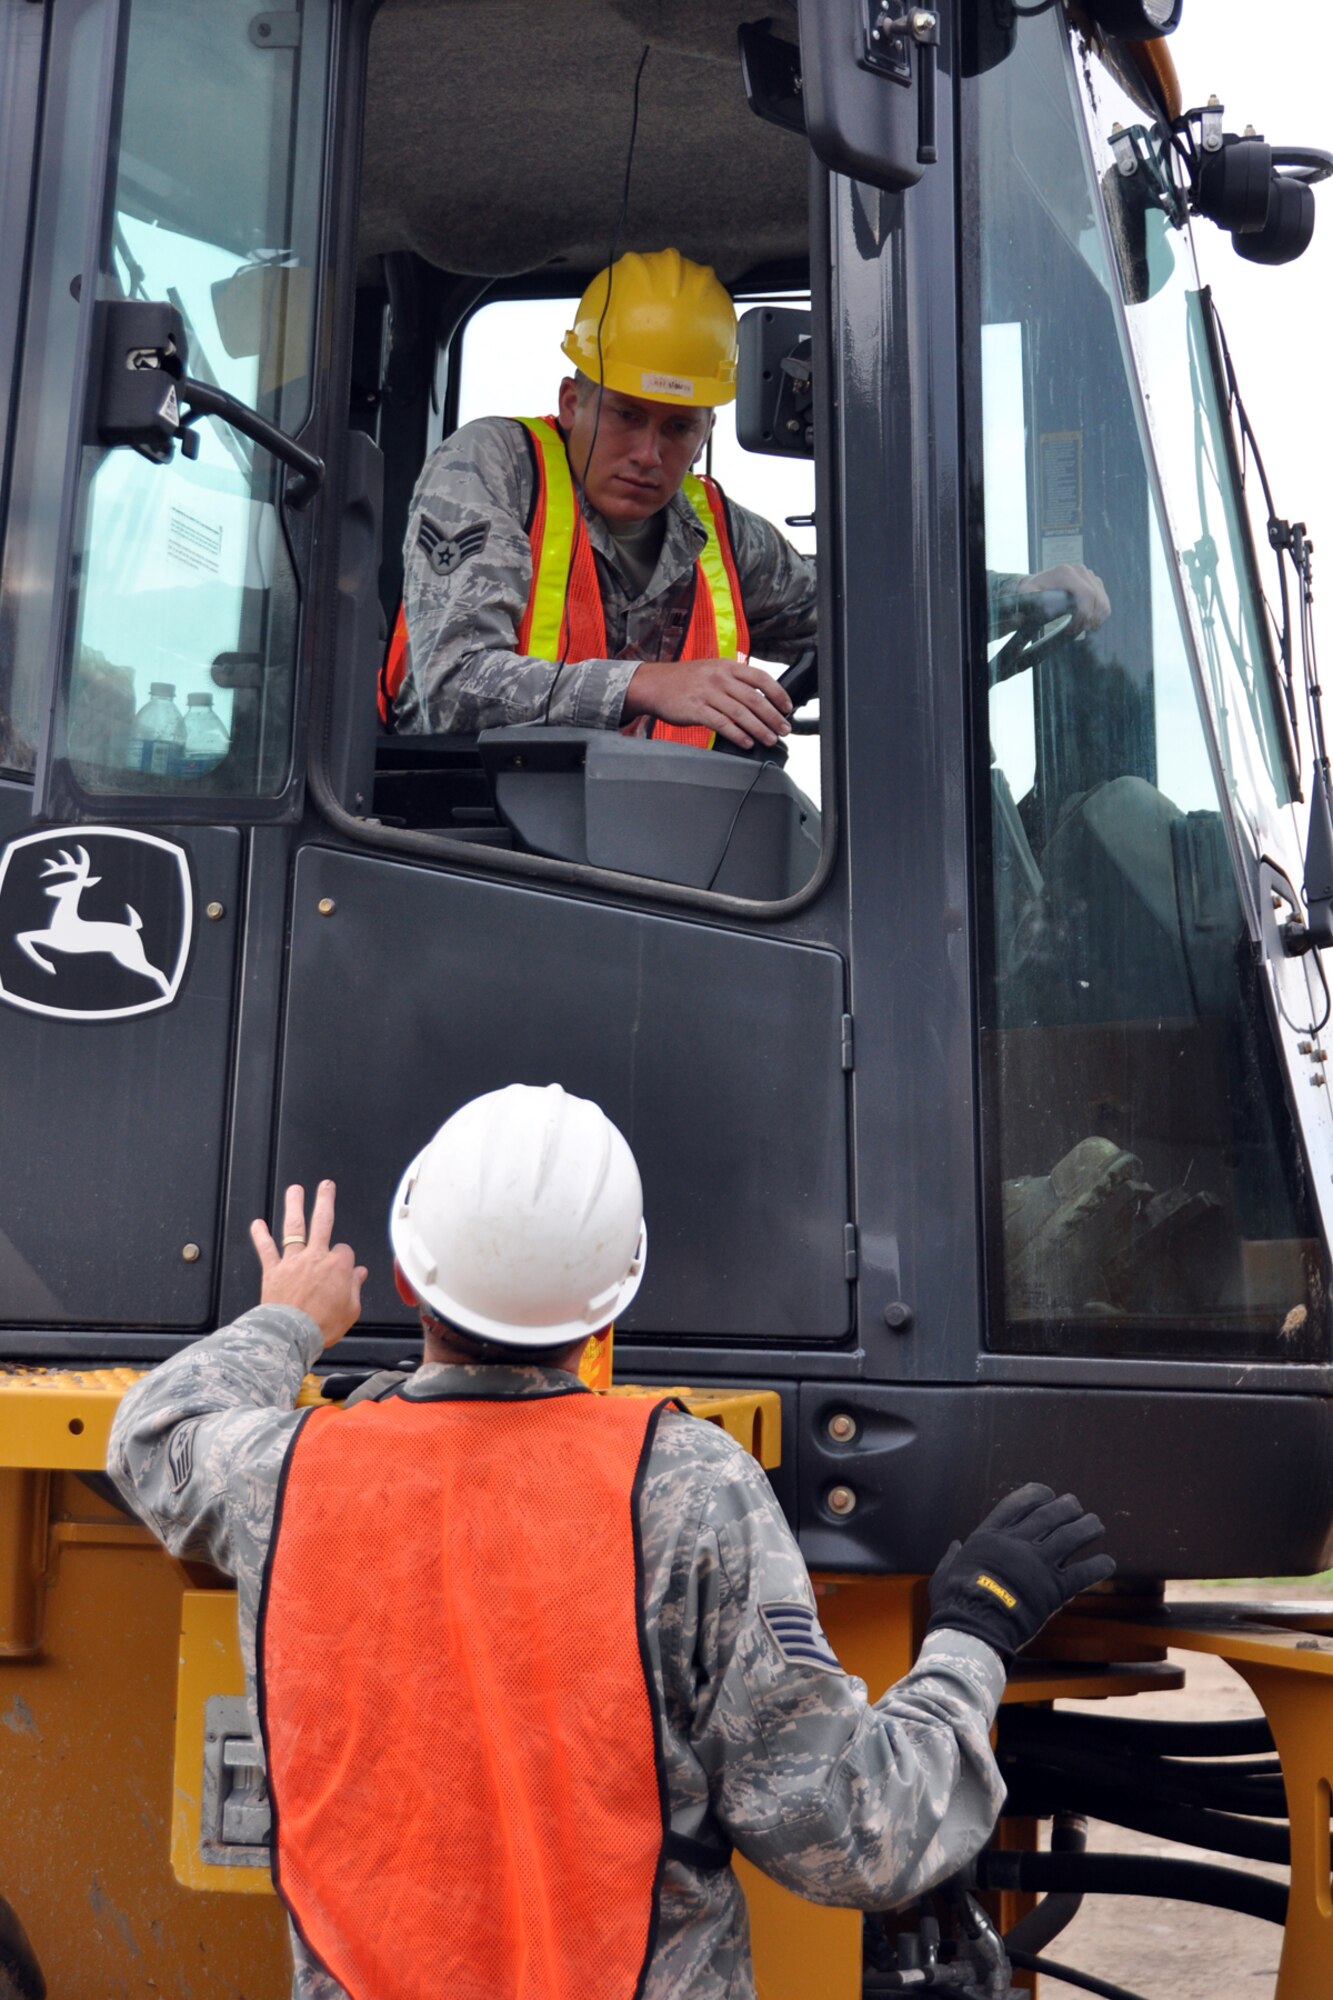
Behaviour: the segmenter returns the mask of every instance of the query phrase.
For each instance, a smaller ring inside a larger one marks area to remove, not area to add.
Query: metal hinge
[[[246,1701],[240,1697],[212,1696],[206,1700],[203,1784],[201,1801],[200,1852],[205,1863],[268,1867],[271,1814],[262,1746],[254,1736]]]
[[[844,1278],[849,1282],[855,1281],[858,1275],[859,1260],[858,1251],[858,1232],[857,1225],[849,1222],[844,1227]]]
[[[848,1012],[841,1015],[841,1067],[844,1072],[851,1072],[854,1067],[854,1025],[853,1018]]]

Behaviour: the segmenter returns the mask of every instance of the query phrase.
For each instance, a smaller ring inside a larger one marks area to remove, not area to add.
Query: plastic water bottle
[[[182,774],[187,779],[197,778],[215,770],[229,749],[229,734],[214,710],[212,693],[189,693],[184,724],[184,746]]]
[[[180,771],[185,742],[186,721],[174,703],[175,685],[157,682],[150,685],[150,698],[135,715],[129,739],[129,766],[133,770],[157,776],[177,776]]]

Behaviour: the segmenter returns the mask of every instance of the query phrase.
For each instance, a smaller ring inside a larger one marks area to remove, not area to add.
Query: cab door
[[[291,818],[300,805],[296,681],[301,604],[315,526],[308,503],[319,476],[293,477],[299,436],[317,419],[314,354],[324,132],[335,8],[324,0],[265,15],[235,0],[185,12],[157,0],[58,0],[48,11],[48,81],[0,628],[4,634],[16,759],[36,771],[36,811],[48,821],[160,817],[164,798],[192,817],[222,821]]]
[[[336,6],[311,0],[270,15],[230,0],[186,10],[159,0],[54,0],[0,10],[5,166],[17,166],[26,130],[33,200],[7,179],[0,214],[5,269],[25,271],[0,308],[0,361],[13,368],[1,437],[6,475],[0,602],[0,1117],[8,1142],[0,1175],[0,1344],[7,1353],[51,1352],[52,1330],[78,1355],[132,1327],[141,1353],[204,1323],[213,1312],[242,940],[252,862],[240,823],[290,818],[300,804],[298,665],[305,586],[317,517],[293,502],[291,466],[254,438],[266,425],[286,448],[318,418],[314,353],[324,150]],[[209,394],[242,410],[252,434],[189,408]],[[125,424],[124,384],[139,417]]]

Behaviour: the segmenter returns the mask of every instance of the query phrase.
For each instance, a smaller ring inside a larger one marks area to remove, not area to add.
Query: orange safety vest
[[[517,638],[518,652],[554,661],[606,658],[605,621],[595,560],[561,432],[554,418],[520,419],[534,447],[535,489],[528,532],[532,558],[532,581]],[[749,636],[722,492],[713,479],[688,473],[680,489],[707,535],[696,563],[690,621],[679,657],[683,659],[734,658],[748,651]],[[381,721],[386,724],[407,669],[407,634],[404,609],[400,606],[380,679],[379,706]],[[657,718],[648,733],[655,739],[712,748],[717,733],[702,725],[671,725]]]
[[[570,1395],[501,1401],[408,1399],[398,1394],[345,1411],[315,1410],[300,1423],[285,1461],[258,1625],[259,1703],[273,1806],[273,1879],[308,1948],[354,2000],[634,2000],[652,1950],[667,1817],[661,1731],[645,1637],[637,1497],[662,1401]]]

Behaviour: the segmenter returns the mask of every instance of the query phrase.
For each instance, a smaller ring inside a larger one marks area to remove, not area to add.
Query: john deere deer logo
[[[75,859],[62,849],[57,858],[47,857],[42,872],[45,878],[68,878],[54,881],[44,892],[57,903],[46,930],[21,932],[14,940],[27,956],[52,975],[57,968],[43,952],[67,954],[107,953],[128,970],[154,981],[165,996],[171,988],[168,978],[147,960],[141,936],[142,921],[136,909],[126,904],[126,922],[88,921],[79,914],[78,904],[85,890],[98,884],[103,878],[91,875],[91,863],[85,847],[78,846]]]
[[[183,847],[158,835],[131,829],[92,826],[24,834],[0,850],[0,1000],[28,1012],[84,1021],[114,1021],[169,1006],[176,998],[188,963],[193,926],[193,887],[189,859]]]

